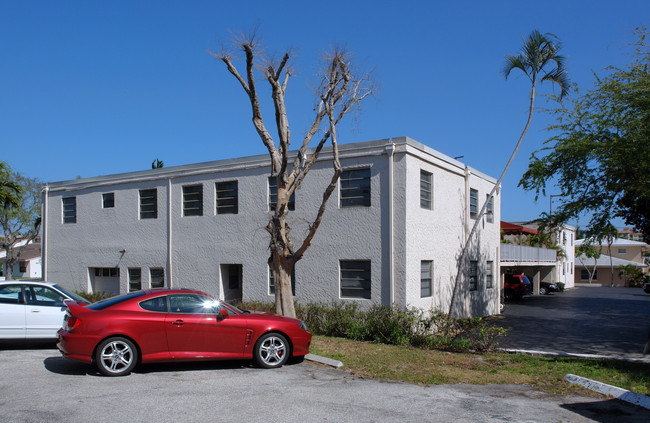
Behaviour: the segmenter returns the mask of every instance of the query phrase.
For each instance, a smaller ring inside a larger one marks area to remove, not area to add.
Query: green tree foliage
[[[19,254],[15,249],[16,245],[22,241],[32,241],[38,236],[40,228],[41,218],[41,189],[43,184],[37,179],[25,177],[17,173],[10,174],[10,182],[19,188],[20,195],[16,196],[17,204],[0,204],[0,227],[3,237],[0,243],[0,247],[6,251],[8,273],[7,271],[7,278],[12,279],[11,271],[16,261],[20,259]]]
[[[608,68],[609,74],[603,79],[597,77],[595,88],[582,95],[575,89],[575,95],[568,104],[555,95],[557,107],[548,111],[556,117],[556,122],[548,128],[555,134],[545,143],[545,147],[532,155],[528,167],[519,184],[526,190],[535,190],[537,195],[545,193],[548,184],[558,188],[561,194],[560,205],[551,216],[544,216],[549,225],[555,225],[585,214],[591,217],[586,229],[586,237],[604,234],[612,218],[623,218],[627,224],[643,231],[646,240],[650,240],[650,56],[645,40],[647,33],[646,28],[639,28],[636,50],[630,65],[624,68]]]
[[[620,276],[625,279],[625,286],[636,287],[641,287],[644,283],[648,281],[649,277],[644,274],[637,266],[631,265],[619,265],[618,268]]]
[[[21,188],[19,184],[14,181],[11,169],[8,164],[0,160],[0,207],[4,208],[12,206],[16,207],[19,206],[19,200],[21,193]]]
[[[152,169],[159,169],[164,167],[164,162],[156,158],[152,163]]]

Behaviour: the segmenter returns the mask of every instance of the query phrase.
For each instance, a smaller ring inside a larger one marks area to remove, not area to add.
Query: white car
[[[89,304],[89,302],[76,294],[68,292],[56,284],[45,282],[14,280],[0,281],[0,339],[56,339],[58,330],[62,327],[66,307],[63,301],[70,300],[82,304]]]

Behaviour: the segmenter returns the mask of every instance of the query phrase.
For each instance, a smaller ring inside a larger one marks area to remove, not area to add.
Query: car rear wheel
[[[104,340],[98,347],[95,354],[95,362],[98,369],[101,373],[107,376],[121,376],[128,375],[133,369],[137,363],[138,357],[138,352],[133,342],[128,339],[121,337],[115,337]]]
[[[255,345],[254,354],[255,361],[262,367],[267,368],[274,368],[281,367],[288,359],[290,355],[290,347],[288,341],[283,335],[276,333],[267,333],[259,338]]]

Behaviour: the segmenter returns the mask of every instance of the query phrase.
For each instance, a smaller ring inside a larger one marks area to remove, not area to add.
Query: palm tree
[[[9,207],[19,207],[20,203],[21,187],[17,182],[13,180],[11,173],[11,168],[4,162],[0,160],[0,208],[5,209]]]
[[[497,189],[501,184],[519,149],[532,120],[536,90],[537,85],[542,82],[549,81],[558,85],[561,91],[560,98],[564,98],[568,93],[570,83],[566,69],[564,65],[565,58],[558,54],[561,44],[555,35],[549,33],[543,34],[534,29],[525,40],[521,51],[517,56],[507,55],[503,72],[506,80],[513,70],[520,69],[530,80],[532,87],[530,94],[530,99],[528,120],[510,157],[501,175],[491,191],[477,216],[473,227],[467,238],[459,260],[459,265],[448,313],[452,313],[463,264],[467,254],[469,244],[486,210],[488,204],[492,199]]]

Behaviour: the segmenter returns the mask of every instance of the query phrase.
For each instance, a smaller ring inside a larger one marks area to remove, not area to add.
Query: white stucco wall
[[[245,158],[49,184],[45,192],[44,250],[46,278],[74,290],[92,290],[90,268],[120,268],[119,291],[128,291],[128,268],[142,268],[142,288],[149,288],[149,268],[165,268],[165,286],[193,288],[223,297],[228,282],[221,280],[221,265],[238,264],[242,266],[243,300],[272,301],[268,286],[268,235],[265,228],[271,213],[268,209],[268,156]],[[400,138],[392,140],[396,147],[392,157],[390,140],[340,145],[341,164],[344,169],[371,168],[371,207],[340,208],[338,188],[330,198],[324,220],[304,258],[296,264],[296,300],[300,302],[340,300],[340,260],[371,260],[371,300],[353,299],[363,305],[391,303],[391,263],[393,267],[395,301],[398,305],[428,308],[445,305],[448,300],[451,274],[455,275],[456,258],[466,231],[464,224],[467,205],[464,165],[412,140]],[[314,217],[332,173],[331,154],[325,150],[295,195],[296,210],[290,213],[289,220],[296,243],[302,239]],[[215,182],[238,180],[239,214],[218,216],[215,211]],[[481,232],[481,252],[494,261],[494,292],[498,284],[498,257],[494,257],[498,245],[499,200],[495,199],[495,222]],[[182,186],[203,185],[203,216],[182,216]],[[497,306],[490,293],[480,289],[462,298],[468,309],[479,304],[472,314],[484,315],[496,312]],[[139,220],[139,189],[158,188],[158,218]],[[434,209],[430,211],[419,208],[420,168],[433,173]],[[434,294],[432,298],[420,299],[420,260],[434,260]],[[77,223],[62,224],[62,197],[75,196],[77,203]],[[482,176],[469,175],[470,186],[479,188],[481,201],[494,181]],[[391,262],[390,163],[393,156],[394,257]],[[102,193],[115,192],[115,208],[102,209]],[[479,302],[474,297],[487,296]]]

